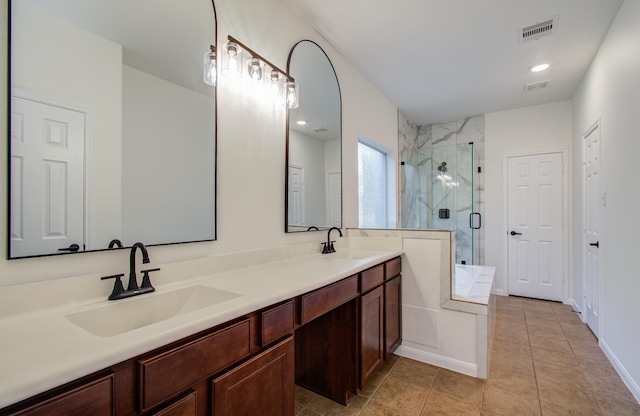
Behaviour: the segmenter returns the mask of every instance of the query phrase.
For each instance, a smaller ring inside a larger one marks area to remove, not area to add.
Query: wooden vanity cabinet
[[[114,415],[114,399],[113,395],[114,387],[114,374],[109,374],[91,381],[86,381],[74,387],[56,394],[20,410],[13,411],[9,409],[0,410],[0,415],[23,416],[57,416],[61,415],[72,416],[83,416],[87,415],[104,416],[110,416]]]
[[[198,415],[198,395],[196,391],[192,391],[192,392],[163,409],[157,412],[153,413],[153,416],[192,416]]]
[[[141,413],[146,412],[182,392],[191,386],[249,355],[251,350],[251,323],[249,317],[220,330],[162,352],[153,354],[137,361],[138,373],[138,385],[139,409]]]
[[[294,416],[294,382],[345,405],[352,399],[400,343],[400,257],[394,259],[324,287],[268,307],[112,366],[104,370],[0,410],[0,416],[47,416],[52,415],[91,416],[206,416],[249,415]]]
[[[384,331],[385,335],[384,350],[384,359],[387,360],[401,343],[402,328],[401,307],[401,275],[397,275],[384,283]]]
[[[348,403],[357,393],[358,366],[357,361],[358,353],[357,349],[358,319],[357,315],[358,275],[354,275],[327,286],[299,296],[299,325],[295,332],[295,382],[300,385],[344,405]]]
[[[400,284],[401,278],[401,258],[397,257],[384,263],[361,272],[360,277],[360,283],[361,293],[359,305],[360,313],[360,321],[359,388],[363,388],[367,382],[382,366],[401,342]]]
[[[294,382],[295,352],[293,336],[285,340],[212,381],[212,415],[217,416],[248,415],[277,416],[294,416]]]
[[[363,388],[369,378],[377,372],[382,366],[384,362],[384,295],[383,286],[381,285],[361,296],[360,301],[360,386],[358,387]]]

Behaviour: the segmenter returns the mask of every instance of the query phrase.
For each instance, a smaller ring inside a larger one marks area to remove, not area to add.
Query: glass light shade
[[[283,95],[283,83],[284,77],[278,70],[272,69],[269,74],[268,81],[268,86],[271,96],[275,99],[281,98]]]
[[[293,81],[288,81],[285,85],[285,92],[286,104],[288,109],[295,109],[299,107],[299,91],[298,84]]]
[[[252,57],[247,60],[246,65],[247,74],[250,80],[254,82],[258,83],[263,80],[263,73],[264,65],[260,59]]]
[[[222,68],[221,72],[223,76],[230,78],[240,78],[242,75],[242,48],[237,43],[233,42],[228,42],[223,46],[222,63]]]
[[[216,55],[215,47],[212,44],[210,47],[210,51],[208,51],[204,54],[203,65],[203,82],[208,85],[212,86],[216,86],[217,78]]]

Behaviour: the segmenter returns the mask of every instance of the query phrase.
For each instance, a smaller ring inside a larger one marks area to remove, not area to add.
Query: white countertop
[[[100,370],[180,339],[276,303],[319,288],[402,254],[402,249],[369,250],[357,249],[357,256],[367,258],[349,259],[349,250],[327,255],[311,255],[193,278],[156,287],[156,292],[118,301],[97,300],[54,307],[0,318],[0,409],[34,395]],[[84,310],[107,306],[116,302],[132,302],[143,297],[148,297],[194,285],[205,286],[239,294],[236,298],[111,337],[103,337],[91,334],[68,320],[67,315]]]

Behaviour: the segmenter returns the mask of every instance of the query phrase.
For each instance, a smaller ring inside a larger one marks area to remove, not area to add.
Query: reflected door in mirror
[[[9,258],[68,253],[75,243],[80,251],[106,250],[111,240],[118,239],[128,246],[139,240],[151,245],[210,240],[216,239],[216,90],[203,74],[203,57],[216,44],[216,20],[212,0],[193,0],[187,7],[181,2],[160,2],[153,0],[11,0],[10,71],[11,107],[9,239]],[[40,121],[21,105],[24,101],[40,104],[46,108],[84,115],[84,121],[67,120],[47,115]],[[54,152],[32,157],[33,150],[21,135],[37,130],[43,151]],[[61,155],[64,149],[75,156]]]

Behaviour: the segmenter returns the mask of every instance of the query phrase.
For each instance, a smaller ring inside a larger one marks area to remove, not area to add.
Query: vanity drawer
[[[384,264],[379,265],[361,272],[360,282],[360,293],[363,294],[384,282]]]
[[[153,416],[165,416],[188,415],[197,415],[197,393],[194,391],[186,396],[160,411],[153,413]]]
[[[304,324],[314,319],[356,297],[358,292],[358,276],[355,275],[338,282],[317,290],[301,296],[300,309],[301,309],[300,324]]]
[[[145,411],[155,406],[165,400],[180,393],[184,389],[213,374],[217,371],[238,360],[250,354],[250,319],[246,319],[226,328],[160,354],[138,361],[140,402],[140,410]]]
[[[285,336],[294,332],[294,301],[290,299],[290,301],[266,310],[260,313],[261,331],[261,345],[264,346]]]
[[[114,376],[111,374],[78,387],[54,397],[42,403],[37,404],[16,413],[11,413],[11,416],[76,415],[84,415],[109,416],[114,415],[113,397],[114,383]]]
[[[401,257],[398,257],[393,259],[386,262],[385,265],[385,280],[389,280],[396,276],[401,274]]]

